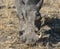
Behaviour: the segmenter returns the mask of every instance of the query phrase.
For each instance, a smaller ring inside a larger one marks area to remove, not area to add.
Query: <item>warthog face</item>
[[[33,44],[41,37],[34,32],[37,30],[39,29],[35,26],[35,21],[38,16],[39,16],[40,19],[40,13],[39,12],[43,3],[43,0],[17,0],[15,1],[16,3],[17,13],[19,16],[19,22],[20,26],[19,27],[19,31],[23,33],[22,34],[20,37],[20,40],[25,42],[27,44]]]

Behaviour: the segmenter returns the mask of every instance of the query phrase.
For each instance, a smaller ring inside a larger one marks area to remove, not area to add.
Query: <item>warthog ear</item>
[[[40,10],[43,4],[43,0],[40,0],[37,4],[36,6],[38,11]]]

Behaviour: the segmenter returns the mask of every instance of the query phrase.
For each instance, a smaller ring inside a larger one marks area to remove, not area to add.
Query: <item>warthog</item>
[[[19,29],[20,33],[19,31],[20,35],[20,41],[22,41],[26,43],[27,44],[35,44],[36,42],[37,41],[38,41],[41,36],[40,34],[40,36],[37,34],[35,33],[39,30],[38,29],[35,24],[35,20],[37,19],[37,20],[41,18],[41,16],[40,12],[39,12],[42,6],[43,2],[43,0],[15,0],[17,11],[17,12],[19,19],[19,25],[20,23]]]

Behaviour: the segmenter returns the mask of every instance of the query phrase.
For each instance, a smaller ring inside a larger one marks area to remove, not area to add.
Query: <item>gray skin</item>
[[[22,41],[25,42],[26,44],[35,44],[37,40],[38,41],[39,40],[40,36],[35,33],[35,31],[37,31],[38,30],[38,28],[37,29],[34,23],[35,23],[36,17],[41,17],[39,14],[41,14],[39,12],[41,8],[43,3],[43,0],[15,0],[15,3],[16,3],[17,13],[18,14],[18,18],[19,18],[19,31],[20,31],[20,33],[22,33],[22,34],[20,35],[20,41]],[[23,32],[23,33],[22,32]]]

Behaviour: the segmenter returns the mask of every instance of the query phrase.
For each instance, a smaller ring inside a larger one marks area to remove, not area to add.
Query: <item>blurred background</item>
[[[0,49],[49,49],[50,47],[49,46],[45,46],[39,45],[39,44],[33,47],[32,47],[22,44],[21,45],[18,41],[19,34],[18,36],[18,30],[19,22],[18,24],[19,21],[17,16],[15,4],[15,0],[0,0]],[[51,18],[53,18],[58,17],[56,18],[60,19],[60,0],[44,0],[43,7],[41,9],[41,13],[42,17],[46,17],[47,16]],[[54,45],[52,49],[60,49],[60,42],[59,42],[55,44],[52,45]],[[48,18],[46,21],[49,21],[50,22]],[[58,33],[60,30],[60,29],[58,29]],[[60,27],[60,26],[59,25],[59,27]],[[48,29],[48,28],[47,27],[47,29]]]

